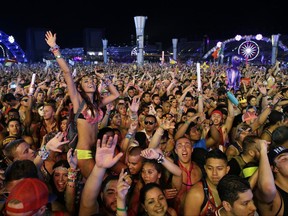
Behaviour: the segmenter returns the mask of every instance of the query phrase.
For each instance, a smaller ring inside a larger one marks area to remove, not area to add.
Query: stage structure
[[[2,31],[0,31],[0,49],[1,47],[0,54],[0,62],[3,62],[9,59],[12,59],[20,63],[26,63],[28,62],[26,56],[24,52],[15,40],[15,38],[14,37],[10,35],[10,36],[5,33]]]
[[[277,57],[278,49],[279,48],[287,53],[288,49],[279,39],[279,35],[272,35],[271,39],[267,37],[262,36],[260,33],[256,35],[248,35],[240,36],[242,35],[237,35],[233,38],[228,39],[222,42],[221,43],[221,47],[218,46],[219,42],[206,53],[203,57],[203,59],[208,59],[213,53],[218,52],[220,63],[223,63],[224,56],[229,59],[229,56],[237,54],[242,56],[248,62],[253,61],[257,59],[261,59],[265,58],[268,63],[273,65]],[[272,48],[272,52],[270,48],[269,53],[265,53],[261,56],[259,55],[261,51],[261,47],[259,43],[263,44],[264,43],[269,44]],[[227,46],[233,43],[233,49],[228,50]],[[271,58],[267,59],[269,55]],[[233,53],[234,49],[236,51]]]

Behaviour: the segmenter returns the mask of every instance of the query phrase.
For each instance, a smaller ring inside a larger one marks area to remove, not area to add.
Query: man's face
[[[139,173],[142,167],[142,157],[139,155],[128,155],[128,161],[127,165],[131,174],[131,175],[135,175]]]
[[[227,164],[223,159],[213,158],[208,158],[204,167],[209,181],[216,186],[219,182],[223,176],[227,174],[230,168]]]
[[[45,120],[51,119],[55,117],[54,116],[55,113],[52,107],[50,106],[44,106],[43,110],[44,114],[44,116],[43,116]]]
[[[191,142],[188,138],[181,138],[176,141],[175,150],[175,151],[178,156],[179,160],[183,163],[190,163],[191,161],[191,157],[193,150]]]
[[[156,123],[155,118],[151,117],[146,117],[144,121],[145,129],[146,131],[150,132],[154,131],[157,125],[157,121]]]
[[[275,158],[275,168],[273,169],[277,168],[278,170],[279,175],[284,176],[288,176],[288,153],[283,153],[281,154]]]
[[[30,148],[30,145],[25,142],[24,142],[20,144],[19,145],[16,149],[15,152],[15,156],[14,161],[17,160],[25,160],[25,159],[33,161],[35,159],[36,155],[34,151]]]
[[[211,117],[211,119],[214,125],[218,125],[221,124],[222,120],[222,116],[221,115],[217,113],[213,113]]]
[[[157,96],[153,98],[153,103],[157,105],[159,105],[161,102],[160,97]]]
[[[144,98],[143,96],[143,101],[147,103],[151,102],[151,96],[149,94],[145,94]]]
[[[18,121],[10,121],[7,129],[9,133],[9,136],[14,136],[12,135],[17,136],[18,136],[18,135],[20,132],[20,125]]]
[[[185,106],[190,107],[193,103],[193,101],[191,97],[185,97],[184,102]]]
[[[102,193],[102,199],[106,210],[110,212],[116,212],[117,202],[116,196],[117,194],[117,180],[112,180],[108,182]]]
[[[229,204],[228,203],[229,207],[224,209],[229,212],[233,214],[231,215],[238,216],[254,216],[256,210],[256,206],[254,205],[253,198],[253,194],[251,190],[248,190],[242,193],[238,193],[239,198],[234,202],[232,206]]]

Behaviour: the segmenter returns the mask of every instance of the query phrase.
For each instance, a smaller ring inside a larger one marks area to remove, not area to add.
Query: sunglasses
[[[152,125],[156,123],[154,122],[148,121],[144,121],[145,125],[150,124],[148,125]]]

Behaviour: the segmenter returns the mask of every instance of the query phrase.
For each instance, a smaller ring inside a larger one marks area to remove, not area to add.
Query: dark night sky
[[[171,0],[161,1],[155,0],[133,1],[129,3],[122,1],[113,2],[111,1],[93,1],[81,0],[76,4],[71,1],[34,1],[26,0],[28,1],[13,2],[13,6],[8,5],[9,1],[1,3],[0,22],[0,30],[10,35],[14,35],[19,45],[25,47],[26,43],[26,30],[29,28],[47,28],[57,33],[58,39],[58,43],[63,47],[79,47],[83,46],[83,29],[88,28],[105,28],[105,36],[108,40],[108,44],[115,44],[130,43],[130,35],[136,34],[134,20],[134,16],[148,16],[145,25],[144,34],[149,36],[149,43],[162,42],[164,47],[172,45],[171,38],[186,38],[189,40],[201,40],[205,34],[211,39],[222,39],[233,37],[237,34],[247,35],[261,33],[268,38],[273,34],[288,34],[287,9],[279,3],[257,3],[254,1],[243,1],[243,3],[238,3],[234,1],[223,3],[200,0],[196,1]]]

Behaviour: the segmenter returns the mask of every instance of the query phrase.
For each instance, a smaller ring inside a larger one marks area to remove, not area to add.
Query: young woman
[[[110,103],[119,97],[119,93],[112,83],[112,82],[108,77],[106,80],[102,80],[102,83],[108,88],[110,95],[102,99],[98,91],[98,87],[94,81],[94,78],[88,74],[88,73],[78,79],[75,84],[70,68],[65,60],[61,55],[59,47],[56,43],[56,34],[54,34],[50,31],[47,31],[45,35],[45,39],[47,43],[50,47],[50,51],[52,52],[63,73],[64,79],[67,84],[68,92],[69,96],[73,105],[73,112],[76,113],[84,99],[85,104],[77,121],[78,139],[77,146],[76,146],[78,157],[78,165],[80,169],[82,175],[86,178],[88,177],[94,166],[95,162],[93,158],[92,150],[97,140],[98,128],[98,123],[103,119],[103,113],[101,108]],[[101,76],[98,72],[96,75]]]

